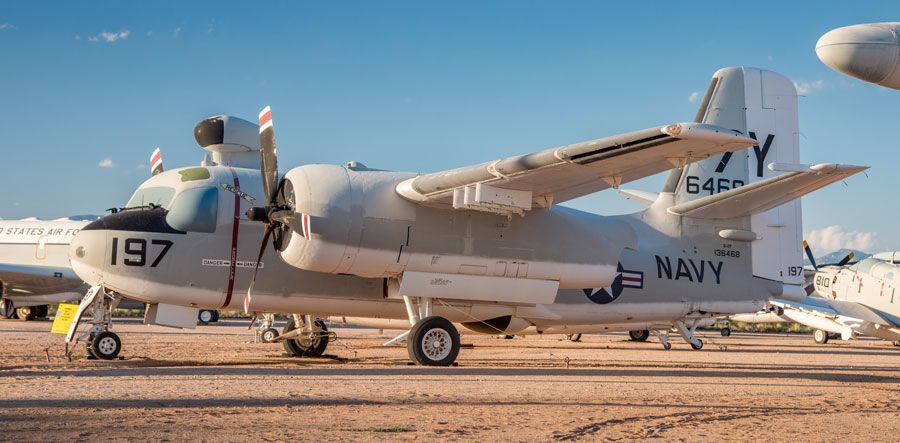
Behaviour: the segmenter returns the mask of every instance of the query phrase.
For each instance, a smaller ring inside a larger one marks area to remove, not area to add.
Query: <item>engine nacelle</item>
[[[561,288],[580,288],[601,287],[611,284],[617,273],[617,262],[623,248],[636,248],[636,234],[631,226],[623,222],[562,207],[535,210],[511,219],[493,214],[430,207],[406,200],[395,191],[396,185],[415,174],[326,165],[306,165],[289,170],[285,176],[284,195],[296,212],[290,233],[281,241],[281,256],[287,263],[305,270],[377,278],[396,277],[408,271],[440,275],[464,275],[489,277],[498,291],[508,286],[496,283],[503,278],[558,281]]]

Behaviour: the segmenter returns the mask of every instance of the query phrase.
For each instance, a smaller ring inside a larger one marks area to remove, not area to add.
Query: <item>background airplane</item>
[[[894,89],[900,89],[900,38],[900,23],[896,22],[861,24],[838,28],[828,32],[821,37],[816,44],[816,53],[823,63],[837,71],[867,82]]]

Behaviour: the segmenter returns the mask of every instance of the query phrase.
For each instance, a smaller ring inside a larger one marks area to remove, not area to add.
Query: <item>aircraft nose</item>
[[[868,82],[882,84],[886,81],[900,81],[900,78],[894,79],[900,51],[893,24],[864,24],[839,28],[828,32],[819,39],[816,45],[816,51],[817,55],[823,63],[835,70]]]
[[[106,252],[106,235],[107,231],[103,229],[89,229],[93,224],[98,222],[93,222],[80,231],[76,235],[70,244],[69,257],[73,270],[81,279],[91,285],[95,285],[100,284],[103,274],[103,266],[105,262]]]

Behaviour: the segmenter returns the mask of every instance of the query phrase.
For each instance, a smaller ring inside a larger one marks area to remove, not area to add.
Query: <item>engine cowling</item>
[[[618,257],[625,247],[636,248],[636,234],[631,226],[623,222],[562,207],[535,210],[512,219],[492,214],[429,207],[406,200],[395,191],[396,185],[415,174],[326,165],[306,165],[292,169],[285,174],[284,200],[295,212],[290,228],[280,243],[280,255],[287,263],[305,270],[375,278],[396,277],[407,271],[557,281],[562,288],[606,287],[616,277]]]

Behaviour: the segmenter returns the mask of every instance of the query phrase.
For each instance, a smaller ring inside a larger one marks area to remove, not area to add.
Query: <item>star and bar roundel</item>
[[[643,272],[639,271],[635,271],[625,270],[620,262],[617,267],[617,274],[611,285],[603,288],[589,288],[583,289],[586,296],[592,301],[599,304],[607,304],[617,299],[621,295],[623,288],[628,288],[643,289]]]

